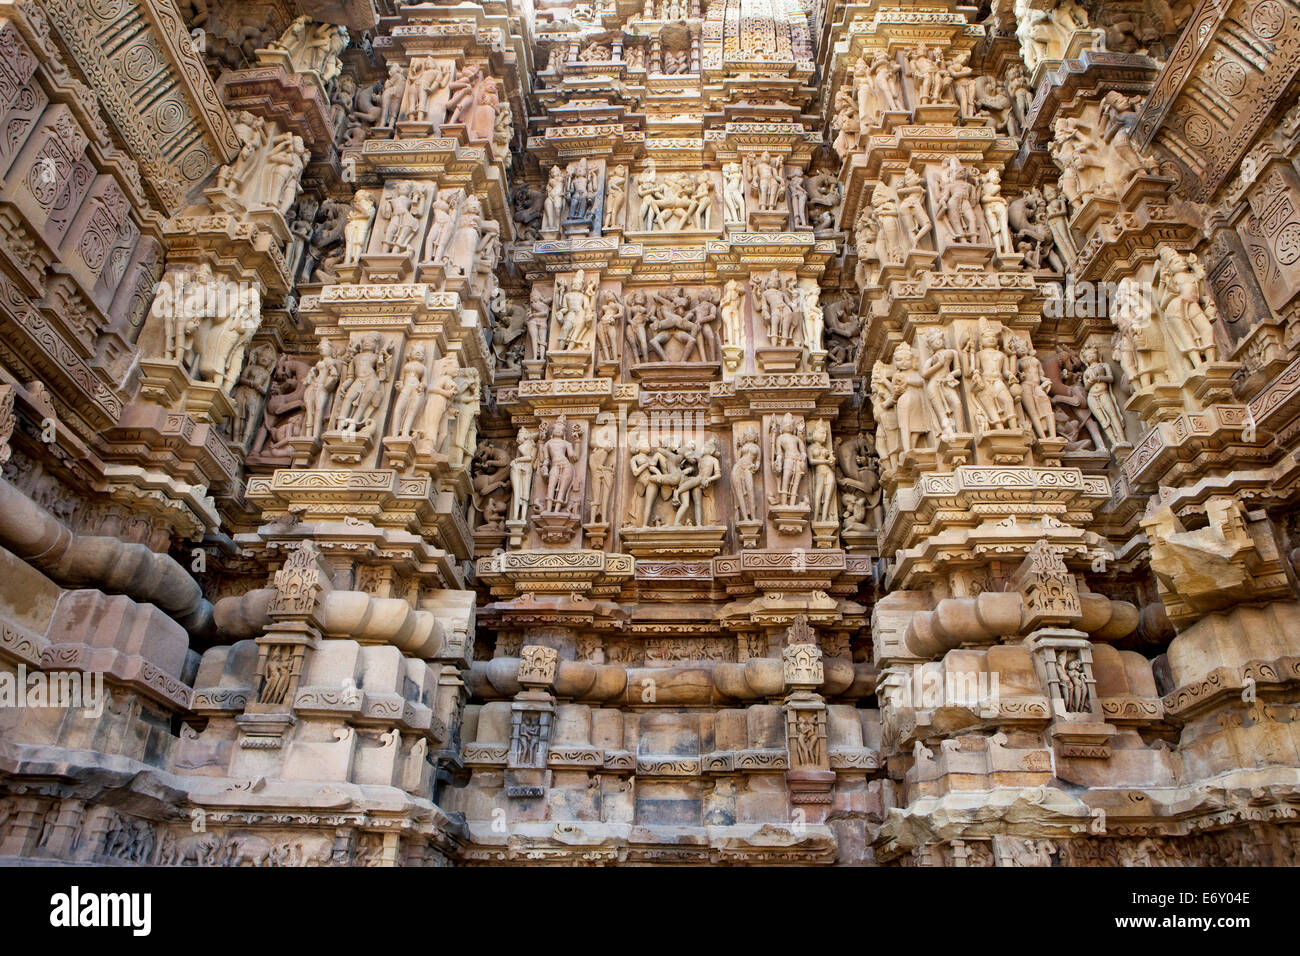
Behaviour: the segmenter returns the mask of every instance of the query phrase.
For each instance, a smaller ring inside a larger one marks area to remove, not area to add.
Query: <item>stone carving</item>
[[[328,84],[340,74],[343,65],[338,56],[348,44],[348,32],[346,28],[327,23],[316,23],[310,17],[303,15],[294,20],[279,39],[268,44],[269,48],[282,51],[286,54],[295,72],[313,72],[319,75],[322,82]]]
[[[618,165],[609,170],[606,177],[604,207],[604,229],[622,228],[625,219],[628,181],[628,168],[624,165]]]
[[[935,200],[937,208],[941,210],[940,219],[954,243],[974,243],[982,240],[981,220],[976,211],[980,201],[977,172],[963,165],[955,156],[949,156],[943,166],[938,179],[938,192]]]
[[[965,428],[960,389],[961,367],[959,352],[949,345],[944,332],[938,328],[926,332],[925,340],[929,353],[921,368],[921,373],[925,381],[925,391],[942,439],[951,440]]]
[[[345,369],[337,392],[330,428],[348,431],[372,433],[377,425],[376,416],[383,400],[393,349],[392,343],[386,343],[378,332],[366,334],[349,345],[344,361]]]
[[[806,473],[809,459],[802,427],[802,421],[797,421],[788,412],[779,424],[774,416],[769,423],[769,446],[771,450],[771,463],[776,491],[774,495],[769,496],[769,505],[794,506],[801,503],[799,497],[800,483]]]
[[[194,270],[170,270],[159,285],[160,293],[151,307],[151,315],[160,320],[163,358],[180,363],[190,375],[198,380],[213,383],[229,395],[238,380],[249,343],[261,324],[261,295],[256,285],[217,277],[211,267],[205,264]]]
[[[999,332],[982,320],[977,336],[968,337],[964,344],[967,368],[966,372],[975,398],[974,415],[977,429],[981,432],[991,429],[1009,429],[1018,427],[1018,418],[1008,379],[1011,362],[999,346]]]
[[[1207,275],[1194,254],[1180,254],[1170,246],[1162,246],[1159,253],[1155,295],[1159,319],[1169,339],[1193,370],[1218,360],[1213,323],[1217,309],[1208,295],[1205,280]]]
[[[781,171],[781,164],[767,151],[758,156],[747,156],[744,166],[745,172],[745,180],[755,201],[757,209],[767,212],[778,211],[786,198],[786,183]]]
[[[765,276],[757,277],[754,281],[755,313],[763,321],[768,341],[772,345],[780,347],[795,345],[800,329],[796,307],[797,286],[794,277],[783,277],[774,269]]]

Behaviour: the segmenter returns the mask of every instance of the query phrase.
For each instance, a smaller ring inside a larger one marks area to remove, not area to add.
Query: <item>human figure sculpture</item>
[[[872,411],[877,425],[875,440],[877,450],[891,471],[897,467],[902,445],[896,394],[893,386],[895,371],[893,365],[882,360],[878,360],[874,363],[870,382]]]
[[[731,484],[736,507],[737,520],[741,522],[752,522],[757,520],[754,477],[761,466],[761,448],[756,430],[750,428],[740,432],[737,439],[737,450],[731,471]]]
[[[647,293],[643,290],[633,290],[626,295],[625,303],[627,315],[627,325],[625,336],[632,353],[634,364],[643,363],[649,361],[649,352],[648,327],[650,322],[651,304]]]
[[[1168,347],[1160,325],[1155,321],[1154,310],[1134,277],[1124,277],[1117,285],[1113,299],[1112,319],[1118,330],[1115,343],[1115,353],[1121,366],[1133,387],[1140,389],[1169,382],[1166,358]]]
[[[1105,437],[1107,443],[1111,449],[1127,443],[1125,435],[1124,419],[1111,389],[1114,378],[1110,366],[1101,359],[1099,348],[1088,346],[1081,351],[1080,357],[1086,366],[1083,375],[1083,386],[1086,390],[1088,407]]]
[[[477,369],[471,366],[459,369],[455,374],[456,390],[453,401],[453,423],[451,429],[450,461],[453,467],[472,460],[477,447],[477,426],[481,405],[481,381]]]
[[[424,400],[426,368],[426,350],[424,344],[416,343],[411,348],[394,385],[398,395],[393,407],[391,434],[397,437],[409,437],[412,433],[416,420]]]
[[[272,369],[275,362],[275,350],[266,342],[252,350],[232,393],[235,410],[232,426],[232,439],[243,445],[251,435],[257,416],[260,412],[263,398],[271,379]]]
[[[823,351],[824,312],[819,302],[821,289],[818,280],[814,278],[800,279],[798,284],[800,304],[803,315],[802,332],[803,344],[806,351],[817,352]]]
[[[975,71],[969,64],[970,51],[960,51],[947,64],[947,70],[952,82],[952,86],[959,109],[959,114],[964,120],[974,117],[975,80],[974,75]]]
[[[838,522],[835,506],[835,459],[831,445],[830,427],[827,421],[819,419],[811,423],[808,430],[807,449],[807,461],[812,470],[812,520],[818,522]]]
[[[1194,370],[1218,360],[1213,323],[1215,307],[1207,292],[1205,283],[1206,273],[1194,254],[1180,254],[1173,247],[1165,245],[1159,249],[1156,290],[1156,303],[1159,317],[1173,343]]]
[[[317,439],[326,421],[326,407],[340,380],[339,360],[335,357],[333,345],[328,339],[322,339],[319,345],[320,358],[307,375],[303,398],[305,412],[303,424],[303,433],[307,438]]]
[[[973,337],[966,340],[969,379],[974,397],[977,422],[980,430],[1014,428],[1018,425],[1015,404],[1007,379],[1008,356],[998,347],[999,336],[996,329],[981,320],[977,339]]]
[[[959,352],[947,344],[945,333],[939,329],[931,329],[924,336],[929,353],[921,369],[925,384],[925,392],[939,427],[940,437],[945,440],[952,440],[963,427],[962,404],[959,385],[961,373]]]
[[[475,195],[468,195],[460,205],[460,210],[451,240],[439,257],[440,263],[449,275],[467,275],[471,273],[483,234],[483,219],[481,203]]]
[[[871,70],[876,93],[881,107],[884,111],[900,111],[904,109],[897,62],[882,50],[877,50],[873,55]]]
[[[903,261],[907,248],[903,238],[897,198],[892,189],[884,181],[876,184],[871,193],[871,203],[875,221],[878,227],[877,240],[877,250],[881,263],[899,263]]]
[[[786,189],[779,162],[773,158],[769,151],[764,151],[758,158],[746,157],[747,174],[746,179],[756,199],[759,210],[766,211],[777,211],[785,197]]]
[[[552,167],[548,180],[544,202],[541,229],[544,234],[558,232],[564,209],[565,197],[565,179],[563,170],[558,165]]]
[[[423,409],[421,433],[430,443],[430,447],[434,453],[442,453],[450,432],[450,405],[459,388],[456,376],[459,359],[453,354],[440,358],[434,362],[432,375],[429,381]]]
[[[918,368],[917,355],[907,342],[903,342],[896,347],[893,358],[894,371],[892,389],[897,401],[897,418],[901,453],[905,454],[910,450],[928,447],[933,432],[928,420],[924,388],[925,380]]]
[[[534,285],[531,291],[527,316],[527,352],[530,361],[544,361],[548,345],[550,318],[552,302],[540,285]]]
[[[535,433],[522,426],[517,433],[516,444],[516,454],[510,464],[511,503],[509,520],[513,522],[521,522],[526,519],[528,506],[531,496],[536,454],[537,450]]]
[[[921,240],[932,231],[933,225],[925,205],[926,188],[922,176],[916,169],[909,167],[904,173],[903,181],[896,191],[899,198],[898,215],[910,243],[910,248],[919,248]]]
[[[771,418],[772,430],[776,433],[771,441],[773,474],[776,479],[777,491],[770,504],[789,507],[797,505],[799,484],[807,470],[808,456],[804,440],[792,415],[788,412],[777,427],[775,417]]]
[[[578,452],[575,442],[569,436],[567,418],[562,414],[555,421],[543,426],[541,446],[539,452],[541,465],[539,475],[545,483],[545,502],[543,510],[555,513],[567,513],[569,509],[569,498],[575,476],[575,468]]]
[[[808,193],[803,174],[797,170],[787,179],[787,191],[791,214],[791,228],[796,229],[805,229],[810,228],[808,217]]]
[[[616,228],[621,228],[624,222],[628,180],[628,168],[624,165],[619,165],[608,171],[606,178],[604,216],[603,225],[605,229]]]
[[[597,280],[586,281],[585,272],[580,269],[575,274],[571,283],[564,287],[563,291],[556,291],[559,298],[559,335],[556,347],[562,351],[581,349],[587,343],[587,335],[595,322],[595,297]]]
[[[744,302],[744,286],[739,280],[731,279],[725,285],[720,309],[722,318],[725,344],[730,347],[743,348],[745,342],[743,316]]]
[[[787,347],[795,344],[796,317],[793,298],[785,281],[774,268],[770,273],[755,280],[756,302],[756,313],[764,321],[769,344],[778,347]]]
[[[654,162],[647,162],[643,172],[637,177],[637,193],[640,203],[641,230],[652,231],[661,212],[661,202],[664,192],[664,185],[658,182]]]
[[[346,266],[354,266],[358,264],[366,246],[374,219],[376,208],[372,192],[368,190],[358,190],[354,195],[352,205],[348,213],[344,229],[345,250],[342,264]]]
[[[1016,360],[1016,368],[1021,391],[1020,400],[1026,416],[1037,438],[1057,439],[1056,420],[1050,397],[1051,381],[1046,377],[1041,363],[1028,340],[1018,335],[1012,335],[1009,339],[1009,345]]]
[[[394,125],[398,118],[408,82],[407,71],[401,63],[395,62],[389,64],[387,78],[384,82],[381,98],[381,112],[377,126],[386,128]]]
[[[617,447],[615,428],[612,422],[607,421],[592,429],[589,441],[588,474],[591,475],[587,523],[594,524],[608,521],[609,498],[612,490]]]
[[[599,362],[617,362],[617,333],[623,317],[623,305],[614,290],[606,290],[601,295],[601,311],[596,323],[596,350]]]
[[[709,437],[704,443],[699,453],[690,457],[690,466],[676,487],[671,497],[671,502],[679,506],[673,520],[675,525],[681,526],[688,511],[693,507],[696,527],[712,524],[713,514],[711,499],[713,485],[721,478],[722,472],[716,439]]]
[[[938,196],[935,200],[954,243],[974,243],[980,240],[979,221],[976,210],[978,198],[974,172],[960,163],[956,156],[949,156],[940,173]]]
[[[341,397],[336,410],[334,426],[343,430],[360,431],[373,429],[375,415],[383,398],[384,385],[388,377],[388,360],[393,346],[385,346],[381,333],[373,332],[364,336],[350,352],[347,387],[341,389]]]
[[[429,230],[426,238],[422,261],[435,263],[441,261],[450,243],[454,233],[456,211],[463,194],[460,190],[439,190],[432,204]]]
[[[744,183],[741,165],[733,162],[725,164],[723,168],[723,191],[725,218],[727,222],[745,222],[745,206]]]
[[[988,228],[999,254],[1008,255],[1015,254],[1010,232],[1007,200],[1002,196],[1000,174],[996,168],[990,168],[980,178],[980,201]]]

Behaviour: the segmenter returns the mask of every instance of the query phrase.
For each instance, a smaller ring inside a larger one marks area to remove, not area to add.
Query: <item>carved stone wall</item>
[[[1288,0],[1191,5],[995,2],[985,12],[948,1],[805,4],[782,0],[442,4],[0,1],[0,670],[0,859],[206,866],[703,863],[967,866],[1293,865],[1300,678],[1296,447],[1299,437],[1300,113],[1292,102],[1299,13]],[[50,693],[9,706],[29,678]]]

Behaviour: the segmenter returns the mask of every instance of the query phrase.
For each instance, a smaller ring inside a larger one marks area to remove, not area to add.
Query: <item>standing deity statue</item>
[[[449,435],[450,405],[458,390],[456,374],[459,364],[457,356],[452,354],[434,361],[432,376],[427,389],[427,396],[424,403],[421,432],[435,454],[441,453]]]
[[[922,375],[925,380],[925,391],[942,439],[952,440],[964,427],[959,381],[961,376],[960,357],[956,349],[948,345],[945,333],[940,329],[931,329],[924,335],[929,354],[921,368]]]
[[[1124,277],[1117,285],[1113,299],[1112,319],[1118,330],[1115,343],[1115,353],[1132,386],[1139,389],[1170,382],[1166,357],[1168,348],[1161,326],[1156,321],[1152,303],[1148,300],[1139,282],[1134,277]]]
[[[786,196],[785,181],[781,174],[781,162],[774,158],[769,151],[764,151],[760,157],[745,156],[746,180],[756,200],[759,209],[765,212],[778,211]]]
[[[902,342],[895,348],[893,359],[894,372],[892,386],[892,391],[896,399],[897,426],[901,453],[930,446],[933,431],[930,425],[924,389],[925,380],[918,368],[917,354],[908,343]]]
[[[872,55],[871,72],[875,88],[881,107],[884,111],[904,111],[898,63],[883,50],[878,50]]]
[[[1195,254],[1180,254],[1172,246],[1160,247],[1155,291],[1157,314],[1168,336],[1194,371],[1218,359],[1213,323],[1217,313],[1206,287],[1206,273]]]
[[[791,214],[791,227],[796,230],[810,228],[808,217],[808,193],[804,177],[801,171],[796,170],[792,173],[787,182],[787,190]]]
[[[605,189],[606,188],[603,225],[605,229],[622,228],[624,223],[628,181],[628,170],[626,165],[618,165],[607,173]]]
[[[968,367],[967,372],[975,402],[976,424],[981,432],[991,429],[1015,429],[1018,423],[1014,400],[1008,382],[1008,356],[998,347],[999,332],[981,319],[977,337],[967,338],[965,345]]]
[[[303,435],[314,440],[319,437],[321,431],[326,422],[326,406],[339,383],[340,377],[339,361],[335,356],[332,342],[323,339],[319,346],[320,358],[307,375],[305,388],[303,396],[305,413],[303,424]]]
[[[600,314],[596,322],[596,346],[597,360],[601,362],[616,362],[618,358],[617,344],[618,332],[624,313],[623,303],[619,299],[617,293],[612,290],[606,290],[600,294],[601,308]]]
[[[757,430],[751,426],[739,431],[737,438],[737,449],[731,471],[731,486],[735,501],[737,522],[752,522],[757,520],[755,486],[754,476],[760,470],[762,453]]]
[[[785,281],[774,268],[769,274],[755,279],[756,307],[755,311],[764,322],[769,344],[778,347],[787,347],[795,345],[796,320],[794,299]]]
[[[649,297],[644,290],[632,290],[626,297],[627,324],[625,338],[633,355],[633,364],[649,362],[649,350],[648,327],[650,323],[652,307]]]
[[[805,350],[812,352],[823,352],[824,312],[819,300],[821,290],[819,280],[809,277],[798,280],[801,309],[803,313],[802,338]]]
[[[877,425],[875,444],[880,455],[891,471],[898,467],[898,459],[901,452],[901,438],[896,396],[893,386],[895,371],[892,365],[878,359],[874,364],[870,381],[872,413]]]
[[[463,194],[461,190],[439,190],[432,205],[430,226],[425,243],[422,261],[432,263],[440,262],[451,241],[454,231],[456,211]]]
[[[423,344],[417,343],[412,346],[395,382],[394,387],[398,396],[394,404],[389,434],[396,437],[410,437],[413,433],[415,422],[423,404],[425,392],[426,362],[426,349]]]
[[[587,520],[589,524],[606,523],[609,519],[609,501],[613,486],[614,472],[618,446],[615,426],[612,421],[606,421],[597,425],[591,432],[589,443],[588,470],[590,477],[589,507]]]
[[[481,407],[482,385],[478,370],[472,367],[460,368],[455,375],[456,390],[453,409],[454,416],[449,457],[453,467],[472,460],[477,447],[477,425]]]
[[[871,193],[871,204],[878,231],[876,241],[877,253],[882,264],[903,262],[907,250],[903,238],[902,227],[900,223],[899,204],[893,190],[884,181],[876,184]]]
[[[552,167],[546,188],[541,229],[543,233],[553,233],[558,232],[565,207],[565,177],[562,169],[557,165]]]
[[[940,173],[938,195],[935,202],[954,243],[975,243],[980,241],[979,217],[976,212],[978,201],[978,189],[974,171],[960,162],[956,156],[949,156]]]
[[[534,285],[530,293],[527,320],[527,352],[529,361],[544,361],[549,341],[549,331],[552,302],[541,285]]]
[[[460,206],[460,211],[452,238],[440,256],[440,263],[449,275],[471,275],[476,257],[483,234],[483,219],[481,202],[475,195],[468,195]]]
[[[556,348],[561,351],[579,350],[586,344],[587,336],[595,321],[595,295],[598,279],[594,277],[590,282],[586,282],[585,271],[580,269],[575,274],[571,283],[562,286],[557,282],[559,329]]]
[[[539,454],[540,464],[539,475],[545,483],[543,511],[554,513],[567,513],[570,507],[569,498],[576,475],[575,464],[578,458],[578,449],[575,440],[571,440],[566,417],[562,413],[555,421],[543,426]]]
[[[730,347],[743,348],[745,344],[744,325],[744,308],[745,294],[743,285],[739,280],[731,279],[725,285],[720,308],[723,326],[725,344]]]
[[[529,501],[531,497],[537,447],[535,433],[522,426],[516,436],[516,454],[510,465],[511,503],[509,521],[520,522],[526,520]]]
[[[732,162],[724,165],[723,170],[723,191],[725,218],[727,222],[745,222],[745,206],[744,183],[741,164]]]
[[[371,430],[375,424],[374,417],[383,399],[385,384],[388,380],[388,362],[393,347],[385,344],[380,333],[370,332],[350,347],[345,387],[340,387],[334,415],[334,428],[354,431]]]
[[[993,238],[997,252],[1002,255],[1013,255],[1014,249],[1009,224],[1007,200],[1002,196],[1000,173],[996,168],[991,168],[980,177],[980,199],[989,233]]]
[[[835,505],[835,490],[836,486],[835,459],[832,447],[829,421],[817,418],[808,427],[807,448],[808,464],[812,469],[812,520],[816,522],[838,522],[839,518]]]
[[[380,117],[377,126],[383,128],[390,128],[396,123],[408,84],[407,70],[401,63],[393,62],[388,65],[388,75],[383,85]]]
[[[771,505],[790,507],[797,506],[799,485],[807,469],[808,455],[804,439],[800,433],[801,429],[790,413],[786,413],[778,427],[775,415],[771,420],[771,431],[775,433],[771,437],[771,463],[778,491],[770,500]]]
[[[1102,360],[1099,349],[1094,346],[1086,346],[1079,355],[1084,363],[1083,385],[1086,390],[1087,406],[1103,433],[1107,443],[1112,449],[1121,445],[1127,445],[1123,415],[1111,389],[1114,377],[1109,365]]]
[[[922,176],[916,169],[909,167],[904,173],[902,184],[896,189],[900,201],[897,212],[910,243],[910,248],[919,248],[921,240],[932,231],[933,225],[925,205],[926,187]]]
[[[344,228],[345,253],[341,264],[347,266],[353,266],[359,263],[369,237],[376,210],[372,192],[368,190],[358,190],[354,196],[352,205],[349,210]]]
[[[1017,335],[1011,335],[1008,343],[1012,353],[1016,358],[1016,370],[1019,381],[1021,405],[1036,437],[1053,439],[1057,438],[1056,420],[1050,397],[1051,383],[1044,372],[1042,364],[1027,339]]]

